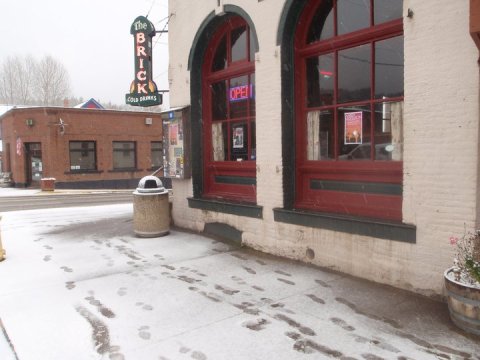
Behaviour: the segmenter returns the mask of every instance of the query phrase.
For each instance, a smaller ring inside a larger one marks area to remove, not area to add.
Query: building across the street
[[[190,106],[190,121],[185,125],[191,136],[191,176],[174,180],[173,219],[178,226],[229,237],[258,250],[299,260],[428,295],[442,294],[444,272],[452,263],[453,251],[448,239],[480,224],[479,135],[479,52],[472,37],[478,42],[479,1],[421,0],[223,0],[191,1],[169,0],[170,102],[172,106]]]
[[[14,187],[40,186],[41,179],[54,178],[56,188],[135,188],[142,177],[151,173],[163,166],[162,120],[159,113],[147,112],[116,111],[85,108],[38,107],[13,107],[0,116],[0,127],[3,146],[2,171],[10,174]]]

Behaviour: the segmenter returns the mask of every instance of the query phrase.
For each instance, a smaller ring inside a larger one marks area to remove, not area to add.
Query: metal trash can
[[[169,233],[170,219],[169,194],[158,177],[152,176],[145,176],[140,181],[137,188],[133,193],[134,199],[133,203],[134,209],[133,219],[134,231],[137,237],[156,237],[163,236]]]

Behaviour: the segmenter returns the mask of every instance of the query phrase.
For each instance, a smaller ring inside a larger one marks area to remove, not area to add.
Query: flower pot
[[[452,321],[460,328],[467,332],[480,336],[480,288],[465,284],[455,280],[453,268],[445,270],[444,276],[447,295],[448,307]]]

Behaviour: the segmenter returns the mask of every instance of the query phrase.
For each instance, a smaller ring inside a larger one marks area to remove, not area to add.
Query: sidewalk
[[[264,359],[268,360],[325,359],[362,360],[405,359],[480,359],[480,339],[464,334],[451,323],[446,305],[404,291],[251,251],[195,234],[174,230],[168,236],[149,239],[136,238],[133,233],[131,204],[25,211],[4,213],[1,228],[7,259],[0,263],[0,342],[0,359],[40,360],[71,359],[182,359],[209,360]]]
[[[26,196],[39,195],[50,195],[73,194],[77,194],[100,193],[132,193],[135,189],[56,189],[53,191],[43,191],[38,188],[20,188],[6,187],[4,188],[0,187],[0,197]]]

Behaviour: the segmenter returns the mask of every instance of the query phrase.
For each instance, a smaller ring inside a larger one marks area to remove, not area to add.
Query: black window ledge
[[[382,220],[335,214],[315,212],[300,210],[290,210],[279,208],[274,208],[274,221],[297,225],[325,229],[359,235],[409,243],[416,243],[416,227],[412,225]]]
[[[104,172],[100,170],[72,170],[70,171],[66,171],[63,173],[67,175],[76,174],[99,174]]]
[[[190,208],[200,209],[205,210],[236,215],[241,216],[262,219],[263,217],[263,207],[257,205],[237,203],[217,200],[204,199],[196,198],[188,198],[188,203]]]
[[[123,169],[116,169],[108,170],[109,173],[128,172],[139,172],[143,171],[142,169],[132,168],[125,168]]]

